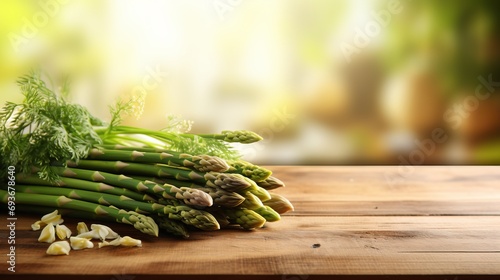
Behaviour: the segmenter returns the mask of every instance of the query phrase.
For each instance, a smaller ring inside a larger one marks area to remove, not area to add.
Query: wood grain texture
[[[69,256],[54,257],[44,255],[48,244],[36,242],[39,232],[30,231],[30,226],[40,215],[19,214],[16,226],[16,276],[41,274],[70,276],[85,275],[99,275],[105,279],[134,279],[170,276],[213,275],[212,279],[227,279],[223,276],[241,275],[242,279],[259,278],[266,274],[274,279],[305,280],[327,275],[361,276],[372,275],[414,275],[434,275],[440,279],[438,275],[461,275],[462,279],[468,275],[500,275],[500,167],[490,166],[421,167],[400,171],[397,166],[360,166],[356,167],[310,166],[269,166],[276,176],[286,183],[287,187],[274,191],[289,198],[297,209],[293,212],[285,214],[280,222],[267,224],[265,228],[253,231],[230,229],[214,232],[193,232],[189,240],[179,240],[165,236],[159,238],[147,237],[127,225],[111,224],[112,228],[120,234],[142,239],[143,248],[110,247],[71,252]],[[8,230],[3,225],[0,230],[1,244],[0,250],[6,261]],[[0,276],[9,276],[6,262],[2,261]],[[78,220],[69,219],[64,223],[74,231]],[[7,225],[6,214],[2,213],[1,219]]]

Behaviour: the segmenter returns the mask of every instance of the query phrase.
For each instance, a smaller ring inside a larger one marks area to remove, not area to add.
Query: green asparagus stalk
[[[261,201],[265,201],[270,199],[271,197],[270,193],[265,189],[261,187],[257,186],[253,186],[253,187],[246,189],[248,190],[241,191],[238,193],[243,194],[249,192],[258,197]]]
[[[211,138],[221,140],[227,142],[247,144],[257,142],[262,140],[263,138],[254,132],[245,130],[240,130],[236,131],[223,131],[219,134],[198,134],[196,135],[205,138]]]
[[[294,211],[294,208],[290,201],[284,197],[280,195],[273,193],[271,193],[271,199],[268,200],[263,202],[263,204],[270,207],[280,214],[283,214],[290,211]]]
[[[282,187],[285,187],[285,185],[282,181],[277,178],[273,176],[271,176],[266,179],[262,181],[257,182],[257,185],[267,190],[270,190]]]
[[[168,233],[178,237],[187,238],[189,237],[189,234],[187,230],[183,224],[169,218],[165,216],[156,216],[154,218],[157,223],[159,227],[159,228],[164,230]]]
[[[194,209],[182,203],[178,200],[166,199],[160,199],[160,203],[166,206],[169,212],[166,216],[171,219],[175,220],[179,220],[184,223],[190,225],[194,226],[200,229],[207,231],[211,231],[220,229],[220,225],[218,224],[217,220],[213,215],[206,211]]]
[[[158,153],[154,152],[145,152],[133,150],[134,151],[120,150],[115,150],[99,148],[94,148],[89,152],[88,159],[132,162],[143,163],[161,163],[173,166],[179,166],[188,168],[203,172],[215,171],[216,172],[226,172],[229,168],[228,164],[222,159],[218,157],[206,155],[193,156],[188,154],[171,151]]]
[[[43,195],[64,196],[72,199],[76,199],[108,206],[112,205],[119,208],[132,211],[143,214],[154,214],[168,215],[168,218],[180,220],[185,223],[199,228],[205,230],[214,230],[220,228],[215,218],[209,213],[204,211],[193,209],[187,206],[178,206],[164,205],[156,203],[148,203],[133,200],[127,197],[80,190],[76,190],[61,188],[56,188],[36,186],[19,185],[16,190],[20,193]]]
[[[141,232],[151,235],[158,236],[158,227],[152,218],[146,216],[132,211],[126,211],[122,209],[118,209],[69,198],[65,196],[41,195],[34,195],[27,193],[20,193],[16,193],[16,204],[23,204],[44,206],[58,208],[67,208],[99,215],[113,217],[118,222],[132,225]],[[0,190],[0,197],[2,198],[2,202],[7,204],[9,195],[6,190]]]
[[[22,173],[16,175],[16,184],[38,185],[53,186],[68,188],[72,188],[90,191],[99,192],[116,195],[123,195],[131,198],[138,201],[143,201],[156,202],[156,199],[148,194],[141,193],[124,188],[115,187],[101,182],[93,182],[79,179],[63,177],[59,177],[58,181],[51,182],[46,180],[44,180],[35,175],[31,174],[26,174]]]
[[[243,228],[248,230],[262,227],[267,220],[252,210],[246,209],[223,209],[224,213],[228,218],[231,223],[238,224]]]
[[[191,181],[212,186],[218,186],[228,191],[236,191],[245,189],[251,187],[257,187],[257,185],[251,180],[239,174],[235,174],[214,172],[198,172],[184,168],[161,165],[153,165],[137,163],[127,163],[120,161],[108,161],[86,160],[80,160],[78,163],[68,162],[68,166],[114,173],[121,173],[129,175],[152,176],[163,178],[172,178],[178,180]]]
[[[171,150],[184,152],[192,154],[205,154],[218,156],[227,159],[235,159],[239,157],[238,153],[230,148],[224,141],[229,142],[235,142],[250,143],[263,139],[254,133],[242,131],[238,132],[224,132],[220,134],[188,134],[190,133],[181,134],[172,132],[152,130],[142,128],[116,125],[111,130],[107,127],[95,128],[102,140],[103,144],[121,144],[126,146],[133,145],[140,145],[152,148],[167,148]]]
[[[49,213],[55,210],[64,217],[78,218],[79,219],[93,220],[101,222],[115,222],[114,218],[107,216],[101,216],[93,213],[77,211],[72,209],[67,209],[59,208],[55,209],[51,207],[38,206],[32,205],[20,205],[17,209],[17,211],[28,213]],[[183,224],[165,217],[154,217],[154,219],[158,225],[159,229],[163,229],[166,233],[177,237],[188,238],[189,234],[187,230],[183,225]]]
[[[31,205],[24,204],[16,206],[16,211],[32,214],[35,213],[50,213],[56,210],[62,217],[66,217],[92,220],[102,222],[110,222],[115,223],[116,219],[110,216],[100,215],[93,213],[80,211],[72,209],[61,208],[49,207],[45,206]]]
[[[254,181],[258,182],[266,180],[273,173],[269,170],[264,168],[250,163],[246,161],[240,159],[240,160],[226,160],[230,167],[226,172],[231,173],[237,173],[249,178]]]
[[[254,211],[260,215],[264,218],[269,222],[279,221],[280,219],[280,215],[274,210],[270,207],[269,206],[265,206],[258,197],[249,192],[247,192],[245,196],[245,200],[240,206],[240,207],[249,209]]]
[[[127,188],[134,191],[155,195],[159,195],[165,198],[175,198],[184,200],[185,203],[189,205],[193,205],[205,207],[213,204],[212,198],[204,192],[185,188],[184,189],[169,185],[165,185],[161,186],[153,182],[143,181],[137,180],[121,174],[120,175],[104,172],[94,171],[77,168],[73,168],[53,167],[53,170],[60,176],[80,179],[97,182],[101,182],[120,187]]]
[[[221,228],[224,228],[230,225],[231,223],[228,219],[226,214],[224,212],[223,208],[219,207],[210,207],[205,210],[210,213],[215,217],[219,224]]]
[[[157,203],[150,203],[134,200],[124,195],[118,196],[110,194],[67,188],[58,188],[30,185],[19,185],[15,188],[17,192],[34,194],[38,194],[58,196],[64,196],[70,198],[94,203],[106,206],[112,205],[121,209],[134,211],[141,214],[150,214],[156,212],[165,213],[161,210],[165,207]]]
[[[162,182],[174,185],[180,187],[186,187],[200,190],[210,195],[212,198],[215,206],[219,206],[231,208],[239,205],[246,199],[239,194],[235,192],[230,192],[223,189],[217,186],[207,187],[209,186],[203,186],[186,181],[180,181],[169,179],[159,179],[158,182]]]
[[[167,153],[171,151],[166,149],[148,147],[140,146],[129,146],[117,144],[98,144],[94,146],[101,149],[115,150],[136,151],[141,152],[156,153],[160,153],[165,152]]]

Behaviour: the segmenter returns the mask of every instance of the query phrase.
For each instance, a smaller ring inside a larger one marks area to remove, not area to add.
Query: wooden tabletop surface
[[[8,272],[7,256],[9,249],[7,238],[11,231],[5,226],[0,227],[1,279],[7,276],[28,277],[38,274],[75,278],[80,275],[109,280],[163,279],[182,279],[204,274],[204,279],[234,279],[263,279],[302,280],[319,278],[330,279],[330,275],[364,277],[371,275],[378,279],[402,279],[403,274],[416,278],[422,275],[434,275],[435,279],[465,279],[474,275],[500,275],[500,166],[433,166],[408,168],[395,166],[269,166],[275,176],[283,180],[288,186],[274,191],[290,199],[296,208],[294,212],[283,215],[282,220],[255,231],[246,231],[233,229],[214,232],[194,232],[188,240],[180,240],[166,236],[156,238],[143,235],[127,225],[111,224],[112,228],[120,234],[140,238],[143,242],[143,248],[108,247],[71,252],[69,256],[46,256],[45,251],[49,244],[37,242],[39,232],[30,231],[30,227],[41,215],[18,214],[15,229],[16,245],[16,273]],[[78,220],[67,219],[66,225],[74,230]],[[0,218],[5,225],[9,224],[4,210]]]

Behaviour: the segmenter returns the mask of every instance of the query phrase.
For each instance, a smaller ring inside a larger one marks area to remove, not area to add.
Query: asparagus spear
[[[245,196],[245,200],[240,206],[240,207],[249,209],[254,211],[263,217],[267,221],[272,222],[281,220],[280,219],[280,215],[274,210],[270,207],[269,206],[265,206],[258,197],[249,192],[247,192]]]
[[[116,187],[100,182],[94,182],[72,178],[63,177],[59,177],[58,181],[51,182],[46,180],[44,180],[35,175],[31,174],[25,174],[24,173],[16,175],[16,183],[20,184],[37,185],[55,186],[59,187],[74,188],[84,190],[106,193],[116,195],[123,195],[131,198],[138,201],[147,201],[154,202],[157,200],[151,196],[147,194],[132,191],[128,189]]]
[[[159,229],[163,229],[169,234],[185,238],[189,238],[189,234],[183,224],[165,217],[154,217],[154,219],[158,225]],[[115,218],[108,216],[103,216],[88,212],[84,212],[71,209],[57,208],[58,212],[64,217],[78,218],[81,219],[95,220],[101,222],[115,222]],[[32,205],[19,205],[17,208],[18,211],[28,213],[49,213],[55,210],[53,207],[49,207]]]
[[[164,205],[156,203],[148,203],[133,200],[127,197],[80,190],[34,186],[20,185],[16,187],[19,193],[45,195],[64,196],[71,199],[77,199],[107,206],[112,205],[127,210],[131,210],[143,214],[157,214],[166,215],[170,218],[180,220],[185,223],[199,228],[205,230],[212,230],[220,228],[214,217],[209,213],[204,211],[193,209],[187,206],[180,206]]]
[[[221,229],[218,223],[216,218],[211,214],[209,212],[195,209],[183,204],[177,200],[167,199],[160,199],[160,202],[165,205],[168,212],[169,213],[165,216],[171,219],[178,220],[186,224],[191,225],[203,230],[209,231]]]
[[[262,137],[254,132],[245,130],[230,131],[226,130],[227,131],[223,131],[219,134],[195,134],[198,136],[205,138],[211,138],[221,140],[227,142],[240,143],[245,144],[257,142],[263,139]],[[187,134],[182,134],[185,135]]]
[[[158,225],[160,229],[164,229],[167,233],[184,238],[188,238],[189,234],[187,230],[183,225],[183,224],[169,218],[165,216],[156,216],[154,218]]]
[[[263,202],[263,204],[270,207],[280,214],[287,213],[285,212],[293,211],[294,209],[293,205],[291,204],[289,200],[282,196],[274,193],[271,193],[271,199]]]
[[[186,181],[180,181],[169,179],[160,179],[154,182],[162,182],[174,185],[180,187],[186,187],[203,191],[211,196],[215,205],[218,206],[228,207],[230,208],[235,207],[239,205],[243,202],[245,198],[239,194],[235,192],[230,192],[223,189],[217,186],[207,187],[209,186],[203,186]]]
[[[210,206],[213,202],[212,198],[204,192],[190,189],[183,189],[168,185],[161,186],[153,182],[143,181],[137,180],[127,176],[114,174],[103,172],[74,168],[53,167],[53,169],[59,176],[75,178],[97,182],[102,182],[116,186],[127,188],[134,191],[143,192],[155,195],[159,195],[166,198],[175,198],[184,200],[185,203],[190,205],[205,206]]]
[[[193,154],[202,154],[215,155],[224,158],[230,158],[235,159],[239,157],[238,153],[230,148],[225,142],[231,142],[250,143],[258,141],[262,139],[259,135],[248,131],[224,131],[219,134],[182,134],[165,131],[157,131],[135,127],[123,126],[114,126],[111,131],[107,128],[99,128],[95,129],[101,138],[104,144],[121,144],[128,145],[132,143],[137,143],[144,146],[156,148],[159,147],[167,147],[172,150],[187,152]]]
[[[240,159],[240,160],[226,160],[230,167],[226,172],[231,173],[237,173],[249,178],[254,181],[257,182],[266,180],[273,173],[269,170],[264,168],[250,163],[246,161]]]
[[[257,185],[267,190],[270,190],[282,187],[285,187],[285,185],[282,181],[277,178],[273,176],[271,176],[266,179],[262,181],[257,182]]]
[[[88,159],[119,161],[143,163],[161,163],[173,166],[181,166],[203,172],[215,171],[216,172],[223,172],[228,170],[229,168],[228,164],[222,159],[218,157],[206,155],[193,156],[189,154],[172,151],[160,152],[162,153],[137,151],[115,150],[100,148],[94,148],[89,152]]]
[[[228,218],[231,223],[234,223],[239,225],[243,228],[248,230],[262,227],[267,220],[255,212],[251,210],[247,209],[223,209],[224,213]]]
[[[68,162],[68,166],[102,171],[114,173],[118,172],[130,175],[150,176],[154,176],[162,178],[173,178],[177,180],[191,181],[208,185],[209,186],[218,186],[228,191],[236,191],[245,189],[251,187],[257,187],[257,185],[251,180],[239,174],[235,174],[214,172],[198,172],[184,168],[161,165],[152,165],[137,163],[127,163],[120,161],[107,161],[85,160],[80,160],[78,163]]]
[[[69,198],[65,196],[43,195],[31,195],[33,194],[18,192],[20,193],[16,193],[16,204],[23,204],[43,206],[58,208],[72,209],[76,210],[114,218],[118,222],[132,225],[141,232],[151,235],[158,236],[158,227],[154,220],[151,218],[133,211],[128,211],[100,205],[92,203]],[[9,195],[6,190],[0,190],[0,195],[3,203],[7,203]]]
[[[34,194],[38,194],[60,196],[64,196],[72,199],[76,199],[94,203],[107,206],[112,205],[121,209],[134,211],[141,214],[150,214],[157,211],[163,213],[162,209],[165,207],[160,204],[137,201],[123,195],[118,196],[110,194],[67,188],[56,188],[32,185],[18,185],[16,188],[17,192]]]

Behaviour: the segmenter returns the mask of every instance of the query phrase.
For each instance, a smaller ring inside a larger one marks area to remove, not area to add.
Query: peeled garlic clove
[[[57,216],[58,215],[58,211],[57,209],[52,212],[44,215],[41,219],[42,221],[46,221],[51,219]]]
[[[37,231],[40,230],[42,223],[42,221],[38,221],[34,223],[31,226],[31,227],[33,231]]]
[[[42,222],[46,224],[52,223],[55,224],[62,224],[63,221],[60,214],[58,214],[58,210],[54,210],[54,211],[43,216],[42,215],[41,222]]]
[[[119,237],[119,235],[110,228],[107,226],[99,224],[92,224],[91,227],[92,231],[96,231],[97,232],[99,237],[101,240],[110,239],[114,239]]]
[[[98,244],[99,248],[101,248],[105,246],[123,246],[134,247],[132,246],[142,247],[142,243],[141,240],[135,239],[128,236],[123,236],[125,237],[119,237],[109,242],[105,241],[102,242]]]
[[[69,251],[71,250],[70,245],[67,241],[58,241],[53,243],[52,243],[49,247],[46,252],[46,254],[51,255],[69,255]]]
[[[51,223],[55,225],[58,224],[62,224],[64,221],[58,213],[58,210],[54,210],[54,211],[43,216],[42,217],[40,221],[38,221],[31,225],[32,229],[32,230],[36,231],[40,229],[42,225],[47,225]]]
[[[52,223],[49,223],[49,224],[45,226],[40,235],[38,239],[39,242],[44,242],[51,243],[55,241],[55,231],[54,227]]]
[[[71,237],[70,236],[70,240],[71,248],[74,250],[79,250],[89,248],[93,248],[94,246],[94,244],[89,240],[85,238]]]
[[[77,230],[78,234],[83,234],[81,233],[89,232],[89,230],[87,226],[84,222],[79,222],[77,225]]]
[[[65,225],[61,225],[57,224],[55,228],[58,238],[62,240],[70,237],[72,233],[70,229],[66,226]]]
[[[120,237],[117,238],[109,242],[104,240],[104,241],[98,244],[98,247],[101,248],[107,246],[119,246],[120,244]]]
[[[100,236],[99,236],[97,231],[91,230],[93,231],[90,231],[78,234],[76,237],[80,238],[93,239],[100,239]]]
[[[128,236],[125,236],[120,238],[120,245],[125,246],[133,246],[142,247],[142,243],[141,240],[135,239]]]

